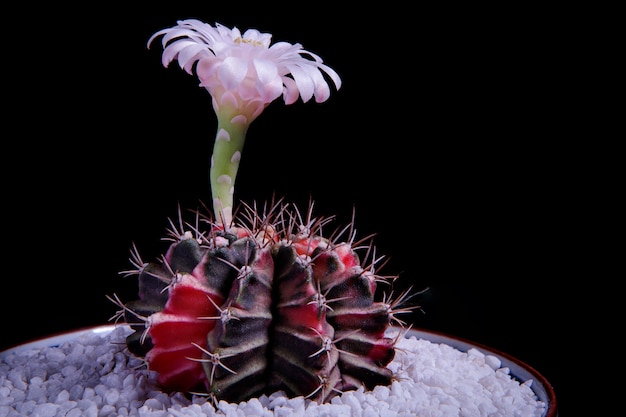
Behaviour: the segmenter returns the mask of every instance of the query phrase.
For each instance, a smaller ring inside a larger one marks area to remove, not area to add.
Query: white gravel
[[[26,351],[6,354],[0,361],[0,417],[28,416],[47,417],[103,417],[112,416],[165,417],[208,417],[215,416],[238,417],[303,417],[401,417],[542,417],[547,405],[539,400],[531,388],[532,379],[521,383],[510,376],[508,368],[502,367],[499,358],[473,349],[463,352],[448,345],[435,343],[413,336],[399,340],[395,360],[388,366],[400,377],[391,386],[378,386],[372,391],[357,390],[344,393],[321,405],[300,397],[289,399],[281,392],[236,404],[222,401],[215,406],[204,397],[194,396],[191,400],[179,393],[168,395],[158,390],[154,373],[146,371],[140,360],[129,354],[124,345],[124,338],[129,329],[122,325],[111,332],[103,335],[88,333],[57,347],[34,348]]]

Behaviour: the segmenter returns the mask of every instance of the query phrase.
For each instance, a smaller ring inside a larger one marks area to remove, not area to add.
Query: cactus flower
[[[341,85],[341,79],[335,71],[323,63],[320,57],[302,48],[300,44],[281,42],[271,44],[271,35],[254,29],[247,29],[243,34],[236,28],[230,29],[220,24],[212,25],[193,19],[178,21],[176,26],[156,32],[148,41],[148,48],[156,38],[161,37],[163,49],[162,62],[166,68],[174,59],[189,75],[195,73],[203,87],[210,93],[218,124],[210,167],[210,182],[214,211],[218,222],[227,228],[232,221],[235,181],[248,127],[270,103],[282,95],[286,104],[293,104],[300,97],[304,103],[313,98],[319,103],[327,100],[330,95],[330,86],[324,74],[332,81],[338,90]]]

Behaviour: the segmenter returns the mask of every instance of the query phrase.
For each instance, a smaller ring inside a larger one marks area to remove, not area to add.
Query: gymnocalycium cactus
[[[218,124],[210,170],[213,210],[194,211],[193,222],[184,221],[180,208],[177,221],[170,221],[167,239],[172,241],[164,255],[157,261],[144,263],[135,247],[132,252],[133,270],[121,273],[138,276],[139,299],[124,304],[117,296],[108,297],[121,308],[114,318],[126,320],[134,331],[126,340],[129,351],[144,358],[148,368],[157,372],[160,385],[168,391],[205,392],[216,400],[240,401],[282,390],[289,396],[302,396],[323,403],[341,392],[363,386],[389,385],[394,377],[387,366],[394,357],[396,339],[385,335],[391,323],[406,324],[396,316],[415,307],[402,307],[409,297],[408,290],[393,298],[391,292],[376,299],[377,284],[395,279],[375,274],[382,257],[377,257],[370,237],[357,242],[351,224],[324,237],[323,229],[334,219],[313,217],[313,202],[304,215],[295,207],[278,199],[261,207],[241,203],[239,212],[233,210],[234,184],[248,126],[273,101],[282,94],[286,104],[313,98],[322,103],[331,95],[325,73],[339,90],[341,78],[317,56],[285,41],[270,46],[271,35],[252,30],[245,32],[186,19],[174,27],[156,32],[147,43],[162,35],[164,67],[175,59],[190,75],[195,72],[211,96]],[[365,250],[363,258],[356,252]]]

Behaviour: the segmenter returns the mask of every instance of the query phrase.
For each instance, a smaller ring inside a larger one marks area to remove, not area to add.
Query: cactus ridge
[[[131,254],[132,270],[120,272],[138,277],[138,299],[124,304],[116,297],[110,299],[121,308],[114,317],[129,324],[134,331],[127,338],[127,347],[134,354],[144,358],[148,368],[157,372],[159,384],[167,391],[204,392],[215,400],[241,401],[282,390],[290,397],[301,396],[320,403],[327,402],[337,394],[363,386],[367,389],[390,384],[395,376],[386,366],[394,359],[396,339],[384,335],[393,322],[403,327],[407,324],[397,317],[418,307],[406,305],[411,296],[409,289],[393,299],[393,292],[377,297],[377,284],[382,283],[392,285],[396,277],[385,277],[375,273],[384,257],[377,257],[371,236],[356,242],[354,222],[324,238],[323,230],[334,218],[313,218],[311,202],[304,218],[296,207],[280,201],[259,207],[243,204],[231,226],[219,227],[210,216],[196,209],[193,223],[184,222],[179,207],[177,224],[170,220],[165,240],[170,242],[166,252],[158,262],[143,262],[134,245]],[[364,266],[358,253],[364,249],[370,265]]]

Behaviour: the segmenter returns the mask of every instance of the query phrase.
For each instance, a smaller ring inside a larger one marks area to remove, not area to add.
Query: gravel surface
[[[130,355],[125,348],[124,339],[129,330],[125,325],[105,334],[86,333],[75,339],[55,347],[36,348],[4,354],[0,360],[0,417],[26,416],[49,417],[101,417],[112,416],[165,417],[209,417],[213,416],[242,417],[255,416],[260,417],[321,416],[336,417],[394,417],[398,416],[443,417],[542,417],[547,405],[539,400],[531,388],[532,380],[521,382],[513,378],[497,357],[484,354],[475,348],[464,353],[446,344],[435,343],[412,336],[398,340],[396,356],[389,367],[399,378],[391,386],[379,386],[371,391],[359,390],[346,392],[325,404],[318,404],[299,397],[290,399],[280,392],[236,404],[222,401],[215,405],[202,396],[187,397],[181,393],[167,394],[158,390],[155,373],[146,370],[141,360]]]

